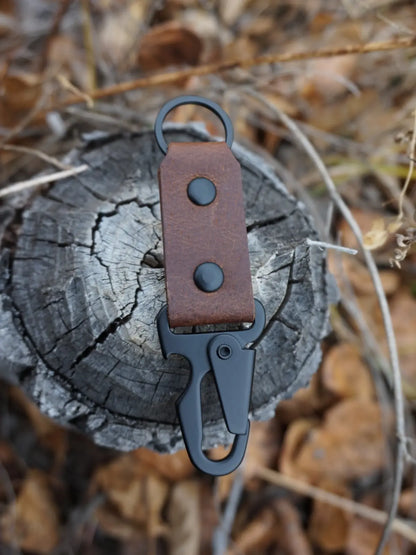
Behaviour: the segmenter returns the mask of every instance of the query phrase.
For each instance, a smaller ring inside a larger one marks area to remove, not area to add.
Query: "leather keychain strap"
[[[233,471],[241,463],[247,444],[250,424],[248,418],[256,350],[250,344],[261,337],[266,321],[265,312],[260,300],[253,300],[244,212],[240,166],[230,151],[233,135],[231,122],[221,107],[204,98],[192,96],[174,99],[163,106],[155,121],[155,135],[159,146],[166,156],[160,167],[159,174],[167,295],[168,303],[160,311],[157,317],[158,332],[163,357],[178,354],[187,358],[191,366],[191,375],[186,388],[176,402],[179,419],[185,444],[192,462],[201,470],[217,476]],[[222,120],[226,133],[226,143],[172,143],[168,148],[162,132],[162,125],[167,113],[176,106],[189,103],[206,106]],[[220,460],[211,460],[202,452],[203,426],[201,391],[202,380],[211,370],[214,376],[217,390],[227,428],[234,436],[233,446],[227,456]],[[250,328],[224,332],[219,331],[183,333],[170,329],[182,326],[222,323],[227,322],[254,322]]]
[[[251,280],[240,166],[233,155],[229,146],[232,127],[228,117],[217,105],[199,97],[182,97],[182,103],[188,103],[190,98],[196,103],[204,105],[219,115],[227,131],[227,142],[171,143],[167,149],[161,130],[163,119],[169,111],[179,104],[167,105],[156,123],[162,150],[168,150],[159,170],[159,180],[163,231],[164,259],[169,323],[171,327],[224,323],[254,322],[254,304]]]

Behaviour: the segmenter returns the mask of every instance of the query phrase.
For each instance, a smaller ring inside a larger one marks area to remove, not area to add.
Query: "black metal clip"
[[[186,447],[193,464],[201,470],[212,475],[222,475],[230,473],[238,467],[244,457],[249,433],[249,423],[248,416],[255,357],[255,350],[245,346],[260,337],[265,325],[265,312],[261,303],[255,299],[255,321],[249,329],[229,332],[215,332],[184,334],[176,334],[170,330],[166,306],[161,309],[157,318],[159,337],[163,354],[165,358],[172,354],[179,354],[188,359],[192,367],[191,376],[186,389],[177,402],[177,410]],[[214,373],[217,390],[228,430],[235,435],[234,443],[229,454],[223,460],[211,460],[202,452],[202,432],[201,383],[203,378],[211,369]]]

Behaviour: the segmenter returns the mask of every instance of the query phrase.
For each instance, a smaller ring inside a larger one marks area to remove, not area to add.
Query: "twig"
[[[169,84],[190,77],[207,75],[237,68],[246,69],[256,66],[323,58],[385,51],[407,48],[416,46],[416,35],[414,36],[388,41],[349,45],[335,49],[331,48],[307,51],[270,54],[248,59],[237,59],[216,63],[206,64],[182,70],[162,73],[129,81],[92,91],[89,97],[96,99],[112,96],[141,88],[154,87]],[[56,109],[85,101],[83,95],[78,94],[70,97],[52,109]]]
[[[7,131],[6,135],[0,141],[0,147],[8,142],[17,135],[21,133],[36,117],[40,115],[45,107],[49,93],[43,91],[41,95],[37,100],[35,104],[25,116],[20,120],[18,124],[11,129]]]
[[[22,190],[38,186],[49,183],[75,175],[79,174],[89,169],[89,166],[85,164],[68,170],[66,170],[42,176],[37,177],[10,185],[0,190],[0,198],[8,195],[14,193],[22,191]]]
[[[334,183],[325,165],[313,145],[291,118],[282,112],[260,94],[252,90],[245,91],[256,98],[268,108],[293,134],[317,168],[322,177],[330,196],[350,227],[361,249],[373,283],[381,311],[387,340],[392,373],[395,405],[397,451],[391,503],[389,512],[376,554],[381,554],[390,533],[393,521],[397,512],[403,476],[405,452],[406,454],[405,431],[404,402],[400,369],[397,347],[391,316],[377,266],[370,251],[364,248],[362,233],[350,210],[338,192]]]
[[[52,24],[51,28],[47,36],[46,41],[42,50],[40,57],[40,71],[43,71],[46,67],[48,59],[48,55],[50,46],[52,41],[58,33],[61,23],[73,0],[62,0],[59,4],[55,15]]]
[[[214,532],[213,539],[213,555],[223,555],[226,551],[237,509],[244,487],[244,475],[241,467],[239,467],[235,474],[234,480],[228,497],[227,504],[224,510],[221,521],[219,525]]]
[[[388,514],[385,512],[352,500],[338,495],[281,473],[264,467],[257,467],[256,474],[259,478],[302,495],[310,497],[314,499],[328,504],[377,523],[381,525],[385,525],[388,519]],[[416,530],[401,519],[395,518],[392,524],[392,529],[398,534],[405,538],[416,545]]]
[[[342,252],[353,255],[355,255],[359,252],[355,249],[344,247],[336,244],[332,244],[325,242],[308,239],[307,237],[306,242],[309,246],[317,246],[321,248],[336,250]]]
[[[413,113],[414,118],[412,134],[409,150],[409,166],[407,176],[399,197],[399,213],[397,218],[400,222],[403,218],[403,204],[406,193],[409,185],[413,176],[413,172],[415,167],[415,163],[414,159],[416,147],[416,109]]]
[[[0,150],[5,150],[15,152],[19,152],[33,155],[58,168],[62,170],[66,170],[73,169],[68,165],[63,163],[56,158],[49,155],[37,149],[22,146],[14,145],[4,145],[0,147]]]
[[[96,64],[95,60],[93,40],[92,23],[90,9],[90,0],[81,0],[82,18],[82,22],[84,45],[86,53],[89,88],[90,91],[96,89]]]

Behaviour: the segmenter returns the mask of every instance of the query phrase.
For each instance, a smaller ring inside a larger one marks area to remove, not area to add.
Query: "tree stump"
[[[157,173],[162,157],[150,131],[126,136],[106,136],[88,143],[72,156],[72,162],[89,164],[90,170],[56,183],[39,193],[29,196],[23,211],[3,207],[3,228],[16,230],[16,241],[8,239],[1,253],[0,377],[22,387],[45,414],[62,423],[69,424],[91,437],[96,443],[123,450],[146,446],[162,452],[171,452],[183,446],[174,402],[187,385],[189,368],[185,359],[176,356],[163,360],[154,319],[165,301],[164,277]],[[291,196],[262,159],[235,144],[234,153],[241,163],[254,294],[266,307],[267,325],[258,343],[250,415],[253,420],[271,418],[278,402],[307,385],[321,358],[320,341],[327,334],[329,293],[324,254],[319,248],[307,246],[306,238],[316,238],[316,233],[304,207]],[[231,441],[224,425],[213,379],[210,373],[203,383],[205,447]],[[198,126],[170,126],[166,132],[167,140],[208,140],[209,136]]]

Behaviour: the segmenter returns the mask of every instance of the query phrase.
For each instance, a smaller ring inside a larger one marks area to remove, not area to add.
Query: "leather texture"
[[[169,325],[173,327],[254,321],[254,307],[246,229],[240,165],[225,142],[173,143],[169,145],[167,154],[159,168],[159,179],[163,234],[164,256]],[[193,274],[197,266],[205,262],[214,262],[222,268],[224,275],[224,284],[216,291],[207,293],[200,290],[194,283]],[[188,198],[187,189],[189,182],[196,177],[206,177],[215,184],[217,191],[215,200],[207,206],[198,206]]]

